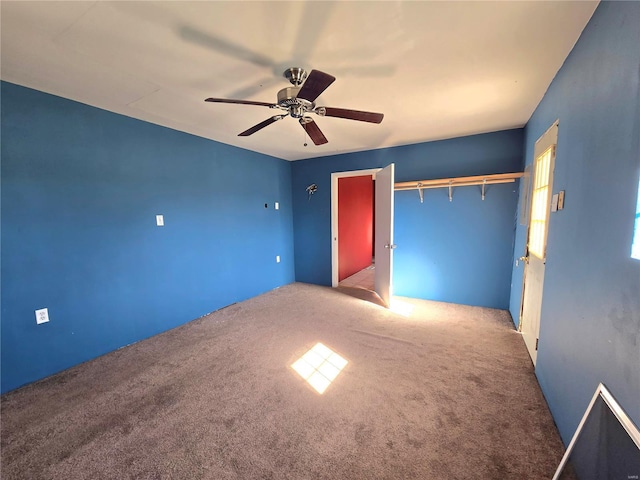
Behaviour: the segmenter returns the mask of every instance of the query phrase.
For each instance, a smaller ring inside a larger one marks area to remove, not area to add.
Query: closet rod
[[[514,180],[521,177],[525,174],[522,172],[514,172],[516,173],[497,174],[474,176],[437,179],[405,182],[398,182],[394,184],[394,190],[398,191],[403,190],[409,190],[433,188],[441,188],[480,185],[484,185],[505,183],[511,183],[516,181]]]
[[[452,187],[458,187],[479,185],[479,186],[483,185],[512,183],[515,182],[515,179],[502,179],[500,180],[493,180],[468,182],[452,182],[451,185]],[[400,186],[402,187],[394,186],[394,191],[399,191],[421,189],[446,188],[450,186],[450,183],[442,183],[440,184],[424,185]]]

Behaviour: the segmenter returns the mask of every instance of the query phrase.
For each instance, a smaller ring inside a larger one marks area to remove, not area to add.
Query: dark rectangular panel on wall
[[[338,179],[338,258],[339,282],[372,264],[373,229],[373,184],[372,175],[364,176],[344,177]]]
[[[1,91],[2,135],[2,260],[1,375],[3,392],[179,325],[224,306],[245,299],[293,281],[293,248],[290,163],[133,119],[40,92],[3,82]],[[36,325],[34,310],[48,308],[50,322]],[[164,215],[164,226],[156,226],[156,215]],[[281,209],[272,207],[277,200]]]

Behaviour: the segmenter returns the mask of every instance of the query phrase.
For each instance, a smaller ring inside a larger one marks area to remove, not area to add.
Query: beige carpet
[[[523,341],[513,329],[507,312],[401,298],[404,316],[329,288],[295,283],[209,315],[177,329],[120,350],[1,397],[2,479],[281,479],[550,479],[563,453],[562,445],[536,380]],[[290,366],[319,341],[349,362],[321,396]]]

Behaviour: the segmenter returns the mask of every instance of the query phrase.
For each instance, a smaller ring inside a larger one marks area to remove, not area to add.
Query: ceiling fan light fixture
[[[289,108],[289,113],[293,118],[297,118],[301,120],[303,120],[305,115],[307,111],[306,107],[302,105],[294,105],[290,107]]]

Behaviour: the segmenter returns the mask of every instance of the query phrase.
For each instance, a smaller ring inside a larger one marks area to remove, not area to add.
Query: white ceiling
[[[288,160],[292,160],[456,137],[524,126],[597,6],[597,2],[408,2],[241,2],[15,2],[1,1],[1,79],[153,123]],[[290,85],[281,73],[290,66],[321,70],[338,78],[316,101],[318,105],[381,112],[386,116],[380,125],[335,118],[314,118],[330,142],[323,146],[305,145],[304,132],[296,120],[287,118],[245,138],[236,135],[275,114],[266,107],[204,103],[209,96],[275,102],[277,90]]]

